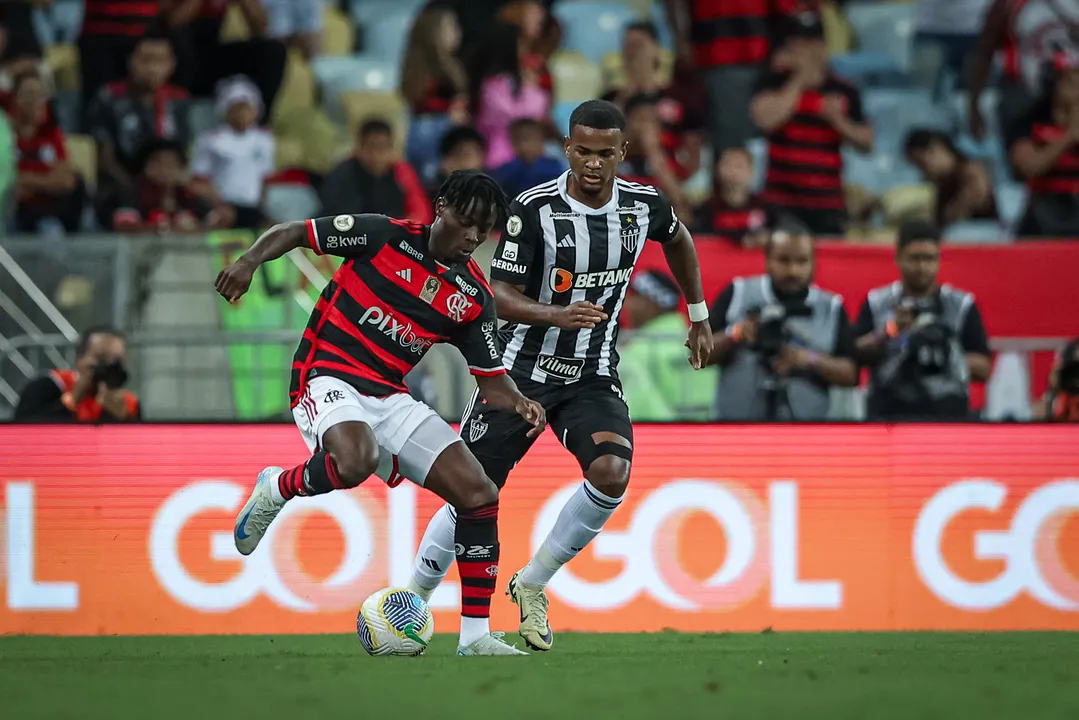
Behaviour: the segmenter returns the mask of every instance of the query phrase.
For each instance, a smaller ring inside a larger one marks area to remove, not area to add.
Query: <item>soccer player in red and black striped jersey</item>
[[[542,405],[523,397],[502,366],[496,341],[497,321],[492,290],[471,255],[506,213],[508,202],[494,180],[478,171],[458,171],[446,180],[435,203],[435,221],[429,226],[373,215],[340,215],[275,226],[216,278],[216,291],[233,303],[245,293],[258,266],[301,246],[347,258],[320,297],[294,357],[290,397],[295,421],[314,456],[292,470],[269,466],[259,474],[254,491],[237,518],[233,536],[238,550],[245,555],[252,553],[272,521],[289,499],[355,487],[375,473],[392,488],[406,478],[434,492],[456,509],[458,521],[454,540],[463,593],[459,655],[521,655],[489,630],[490,603],[498,572],[499,547],[497,531],[498,490],[457,434],[429,407],[409,396],[403,379],[435,343],[450,342],[462,352],[484,395],[493,405],[519,414],[538,435],[547,423]]]

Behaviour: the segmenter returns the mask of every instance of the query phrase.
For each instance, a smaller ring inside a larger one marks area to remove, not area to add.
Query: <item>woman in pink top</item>
[[[540,86],[540,69],[532,63],[522,63],[518,29],[511,25],[497,24],[484,48],[473,88],[477,87],[475,115],[477,128],[488,140],[486,165],[491,168],[499,167],[514,157],[510,136],[510,124],[521,118],[529,118],[544,122],[551,108],[551,94]]]

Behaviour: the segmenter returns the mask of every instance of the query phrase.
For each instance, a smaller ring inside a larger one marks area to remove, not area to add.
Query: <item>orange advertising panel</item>
[[[552,623],[560,630],[616,631],[695,630],[1079,629],[1079,427],[961,425],[711,426],[639,426],[630,494],[597,540],[554,578],[550,586]],[[415,547],[438,500],[408,482],[390,490],[374,479],[356,490],[291,502],[255,554],[244,559],[232,548],[231,525],[256,473],[266,464],[299,464],[307,454],[298,433],[289,426],[157,426],[93,428],[0,426],[0,633],[121,634],[315,633],[349,631],[360,603],[374,589],[407,581]],[[503,579],[524,564],[581,478],[574,462],[548,433],[513,474],[500,502]],[[432,600],[439,629],[456,630],[459,600],[453,572]],[[515,607],[498,595],[492,625],[509,631],[516,626]]]

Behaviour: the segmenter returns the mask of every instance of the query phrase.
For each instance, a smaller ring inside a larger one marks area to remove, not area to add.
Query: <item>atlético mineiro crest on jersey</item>
[[[636,213],[619,213],[621,242],[624,248],[629,252],[633,252],[637,247],[640,240],[641,229]]]
[[[429,276],[419,294],[420,299],[429,304],[432,304],[441,286],[440,280],[432,276]]]
[[[474,443],[484,436],[488,429],[488,424],[482,420],[482,414],[476,418],[472,419],[469,425],[469,440]]]

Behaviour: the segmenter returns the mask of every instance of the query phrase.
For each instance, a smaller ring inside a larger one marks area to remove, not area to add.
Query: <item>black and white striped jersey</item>
[[[666,243],[676,236],[680,223],[669,201],[653,187],[616,178],[612,198],[603,208],[593,209],[571,198],[567,192],[568,173],[524,192],[512,203],[510,216],[492,262],[491,278],[521,287],[526,296],[541,303],[564,306],[584,300],[601,306],[610,318],[593,329],[565,330],[554,327],[508,323],[500,332],[503,365],[515,379],[526,379],[545,384],[566,384],[594,375],[617,378],[617,350],[618,320],[626,295],[630,276],[647,239]]]

